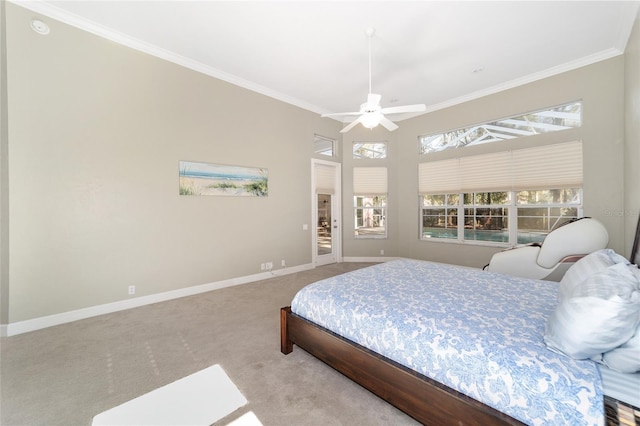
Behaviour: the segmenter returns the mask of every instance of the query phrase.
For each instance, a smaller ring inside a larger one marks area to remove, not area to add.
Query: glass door
[[[315,229],[313,236],[313,257],[315,265],[324,265],[341,261],[340,199],[340,164],[316,159],[312,159],[313,183],[312,211],[313,215],[312,222]]]
[[[317,229],[317,256],[329,255],[333,253],[332,228],[332,196],[329,194],[317,194],[317,216],[318,220]]]

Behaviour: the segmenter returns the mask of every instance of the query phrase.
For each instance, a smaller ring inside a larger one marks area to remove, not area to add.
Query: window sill
[[[444,239],[442,238],[420,238],[419,240],[422,242],[431,242],[439,244],[454,244],[465,245],[478,246],[493,247],[502,249],[513,247],[508,243],[499,243],[486,241],[470,240]]]

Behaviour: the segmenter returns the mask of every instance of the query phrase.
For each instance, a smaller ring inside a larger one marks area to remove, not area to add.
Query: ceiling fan
[[[426,108],[425,104],[420,104],[382,108],[380,105],[381,95],[372,93],[371,86],[371,40],[375,32],[375,28],[368,28],[365,33],[369,38],[369,91],[366,102],[361,105],[358,112],[332,113],[320,115],[323,117],[339,117],[358,116],[351,123],[342,129],[340,133],[345,133],[360,123],[365,127],[371,129],[380,124],[390,131],[396,130],[398,127],[394,122],[385,116],[386,115],[413,112],[424,112]]]

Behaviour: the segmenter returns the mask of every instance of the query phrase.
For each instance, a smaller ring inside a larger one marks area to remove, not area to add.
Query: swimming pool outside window
[[[467,193],[463,194],[464,215],[464,240],[485,241],[507,243],[509,242],[509,233],[503,231],[509,229],[509,206],[511,203],[511,192],[483,192],[479,193]]]
[[[428,240],[470,241],[482,243],[509,245],[536,243],[542,242],[548,233],[570,220],[581,217],[582,199],[582,191],[579,187],[558,189],[494,192],[484,192],[432,195],[426,194],[421,196],[421,239]],[[458,217],[463,217],[463,221],[458,221]]]
[[[422,237],[427,238],[434,237],[439,238],[458,239],[458,220],[459,194],[440,194],[438,195],[425,195],[422,197]]]

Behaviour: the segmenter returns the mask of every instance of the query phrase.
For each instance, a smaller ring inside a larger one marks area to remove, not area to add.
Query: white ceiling
[[[34,11],[233,83],[318,113],[356,111],[368,94],[368,47],[367,28],[373,27],[372,92],[382,94],[382,107],[422,103],[431,111],[622,54],[638,12],[640,1],[465,1],[292,1],[34,1],[12,0]]]

